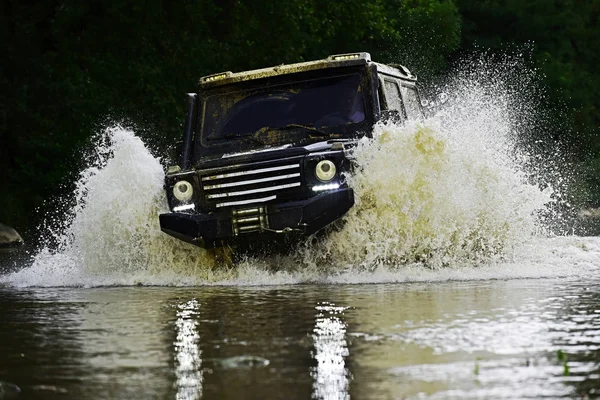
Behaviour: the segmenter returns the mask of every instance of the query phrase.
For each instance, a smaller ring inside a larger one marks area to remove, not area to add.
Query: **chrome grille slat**
[[[274,195],[267,197],[263,198],[259,198],[247,200],[236,201],[221,203],[216,204],[217,209],[218,208],[236,205],[243,205],[255,203],[260,202],[264,202],[276,199],[276,195]]]
[[[232,192],[217,193],[208,195],[207,196],[208,199],[212,199],[228,197],[233,197],[246,195],[250,194],[261,193],[296,187],[300,186],[301,182],[295,182],[293,183],[280,185],[267,187],[248,190]]]
[[[279,180],[287,179],[295,177],[300,177],[300,173],[295,173],[291,174],[288,174],[256,179],[226,183],[221,184],[209,185],[204,186],[204,190],[211,190],[230,187],[241,186],[259,183],[269,182]]]
[[[291,163],[290,159],[285,164],[281,162],[248,164],[229,167],[230,172],[222,171],[211,171],[206,175],[200,177],[204,199],[207,206],[217,208],[242,206],[269,202],[278,198],[279,194],[293,190],[301,187],[301,166],[299,162]]]
[[[289,165],[285,165],[273,167],[263,168],[252,170],[241,171],[202,177],[202,181],[208,181],[220,179],[229,178],[246,175],[258,174],[263,173],[276,171],[290,169],[298,168],[301,166],[298,164],[291,164]]]

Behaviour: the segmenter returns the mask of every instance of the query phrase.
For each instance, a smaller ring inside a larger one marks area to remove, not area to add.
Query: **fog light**
[[[338,189],[341,186],[338,184],[333,183],[331,184],[316,185],[312,187],[312,190],[315,192],[323,191],[334,190]]]
[[[336,167],[334,163],[328,160],[323,160],[316,164],[315,174],[318,179],[323,182],[327,182],[332,180],[335,176],[336,172]]]
[[[179,181],[174,185],[173,190],[173,194],[176,199],[182,202],[188,201],[192,198],[193,194],[193,186],[187,181]]]
[[[186,204],[184,205],[178,206],[173,208],[173,211],[176,212],[184,211],[189,210],[193,210],[195,209],[195,205],[193,204]]]

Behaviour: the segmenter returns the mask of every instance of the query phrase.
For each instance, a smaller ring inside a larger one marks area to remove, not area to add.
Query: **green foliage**
[[[600,62],[600,12],[600,1],[510,0],[457,0],[463,21],[462,48],[467,49],[476,44],[483,48],[500,50],[512,45],[518,46],[527,43],[532,43],[536,65],[544,75],[544,84],[549,88],[550,96],[546,101],[558,118],[567,118],[566,129],[558,129],[554,134],[553,141],[560,141],[566,144],[573,161],[577,164],[581,187],[586,187],[580,194],[580,199],[600,207],[600,170],[598,166],[600,160],[600,78],[598,74]]]
[[[568,358],[566,354],[560,349],[557,352],[557,361],[562,364],[563,368],[563,374],[564,376],[568,376],[570,375],[570,371],[568,365]]]
[[[398,62],[406,65],[410,59],[409,67],[422,78],[426,79],[445,67],[448,57],[459,48],[461,25],[457,7],[450,1],[422,0],[412,0],[408,1],[396,0],[387,2],[387,9],[390,15],[396,15],[393,24],[399,27],[395,36],[390,36],[383,49],[382,62]]]

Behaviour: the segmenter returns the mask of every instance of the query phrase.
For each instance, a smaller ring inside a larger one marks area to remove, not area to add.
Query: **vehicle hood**
[[[247,151],[235,153],[226,153],[219,158],[202,161],[197,162],[195,166],[199,169],[211,168],[271,160],[276,159],[280,159],[305,155],[315,152],[329,151],[335,142],[348,142],[345,140],[327,140],[300,146],[287,145],[263,148],[251,151]]]

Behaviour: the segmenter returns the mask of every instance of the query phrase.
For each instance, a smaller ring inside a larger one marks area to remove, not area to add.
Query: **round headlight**
[[[173,188],[173,194],[176,199],[182,202],[188,201],[192,198],[193,192],[193,186],[187,181],[182,180],[176,183]]]
[[[323,160],[318,162],[316,166],[315,173],[316,176],[320,181],[325,182],[331,181],[334,177],[336,173],[336,167],[334,163],[328,160]]]

